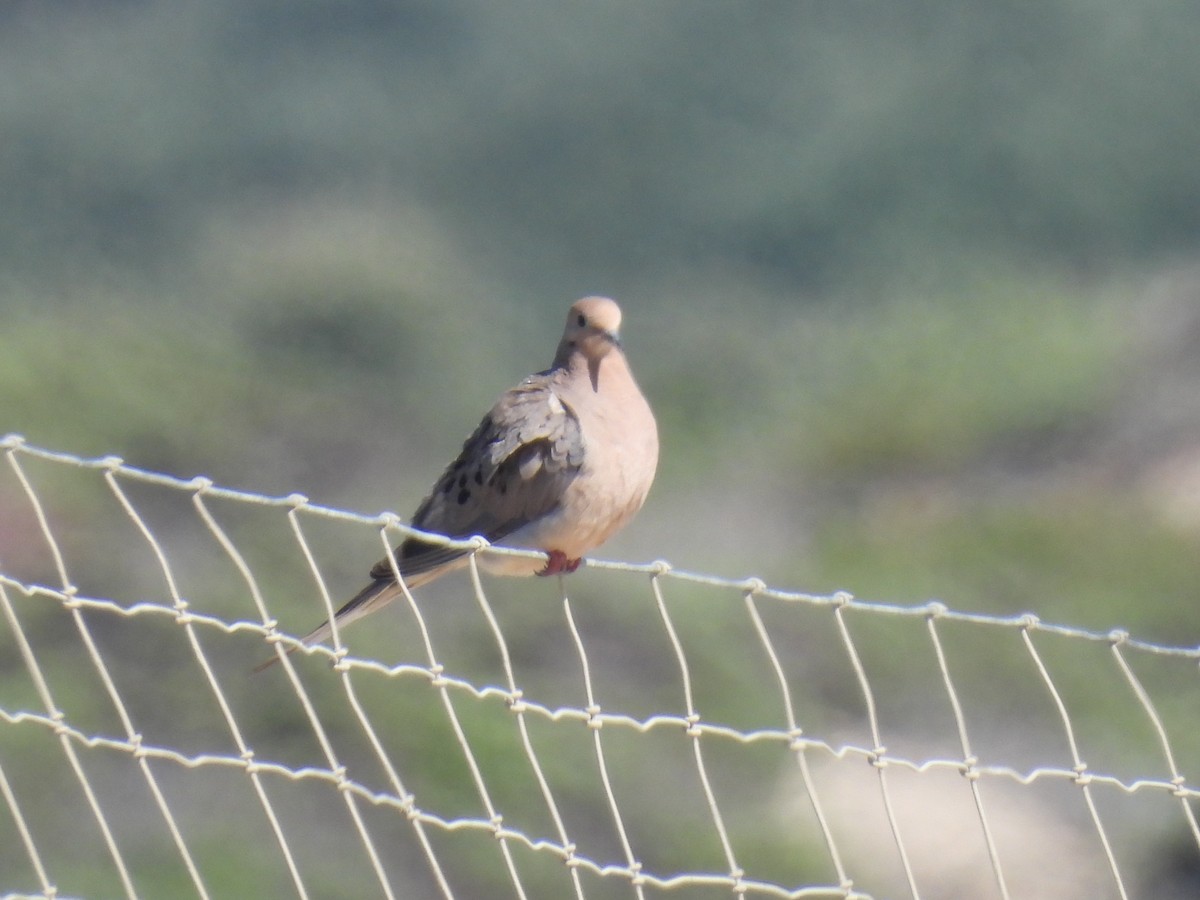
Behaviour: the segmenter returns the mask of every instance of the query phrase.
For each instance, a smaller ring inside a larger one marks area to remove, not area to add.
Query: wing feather
[[[582,465],[584,456],[583,437],[576,414],[560,400],[554,389],[554,371],[531,376],[502,396],[463,445],[461,452],[437,481],[430,495],[421,503],[413,517],[414,527],[455,538],[481,535],[493,543],[553,510]],[[395,549],[401,573],[406,576],[420,574],[460,558],[468,552],[409,537]],[[391,559],[383,558],[371,571],[373,578],[392,578]]]

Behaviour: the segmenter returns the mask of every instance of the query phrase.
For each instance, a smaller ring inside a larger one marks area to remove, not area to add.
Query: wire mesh
[[[1182,774],[1200,751],[1193,737],[1198,650],[1015,617],[956,611],[937,601],[915,607],[777,590],[756,579],[731,580],[649,565],[594,560],[570,578],[488,582],[475,566],[401,599],[370,628],[334,629],[331,646],[302,647],[298,638],[357,587],[355,555],[371,561],[411,531],[390,513],[371,516],[320,506],[299,495],[272,497],[31,446],[9,435],[0,498],[5,510],[0,561],[0,897],[128,896],[637,897],[1161,897],[1155,853],[1164,845],[1200,851],[1196,791]],[[1079,699],[1090,688],[1105,691],[1102,722]],[[266,652],[280,652],[281,665],[261,676],[249,672]],[[457,542],[478,554],[507,552],[478,541]]]

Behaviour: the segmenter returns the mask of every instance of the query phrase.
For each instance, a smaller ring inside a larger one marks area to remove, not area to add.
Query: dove
[[[574,572],[584,556],[625,526],[643,505],[656,473],[659,449],[656,420],[631,371],[620,341],[621,310],[612,299],[588,296],[572,304],[551,367],[528,377],[501,395],[411,517],[414,528],[458,539],[481,536],[493,545],[544,551],[547,559],[480,553],[477,564],[487,571],[506,576],[553,575]],[[471,550],[448,547],[412,535],[395,548],[395,565],[410,591],[468,564]],[[370,570],[371,581],[336,612],[339,629],[377,610],[403,594],[390,557],[383,558]],[[320,642],[332,635],[328,620],[301,639],[306,646]],[[279,659],[277,655],[260,666],[261,670]]]

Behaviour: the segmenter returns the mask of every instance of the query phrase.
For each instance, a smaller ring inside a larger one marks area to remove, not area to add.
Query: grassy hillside
[[[787,588],[1004,615],[1032,611],[1046,619],[1194,647],[1200,441],[1199,280],[1192,263],[1200,235],[1200,74],[1193,57],[1200,7],[1190,3],[906,4],[523,4],[152,0],[52,6],[12,2],[0,14],[0,311],[0,431],[80,455],[118,454],[136,466],[364,511],[409,514],[498,392],[549,361],[568,302],[587,293],[612,293],[626,309],[627,350],[662,425],[663,463],[647,508],[601,555],[765,580]],[[778,704],[738,595],[672,585],[705,716],[747,729],[778,720]],[[606,573],[586,572],[572,589],[608,693],[642,713],[680,710],[680,685],[649,596],[622,593]],[[197,677],[177,625],[98,618],[102,643],[148,732],[202,750],[224,731],[216,710],[191,704]],[[43,468],[34,473],[82,590],[98,596],[163,598],[155,562],[98,484]],[[1062,750],[1021,738],[1053,720],[1016,650],[985,629],[962,626],[948,640],[979,736],[1033,766]],[[694,789],[646,762],[680,754],[668,737],[621,740],[609,752],[631,776],[622,798],[650,865],[724,864]],[[443,713],[424,684],[366,679],[361,689],[390,751],[424,774],[416,792],[437,809],[475,812]],[[216,896],[277,893],[284,875],[257,853],[244,801],[208,773],[177,779]],[[914,743],[947,726],[923,635],[867,618],[853,622],[891,734]],[[756,747],[712,765],[720,785],[746,801],[744,863],[788,883],[829,878],[815,833],[799,837],[762,814],[782,773]],[[854,680],[827,617],[774,618],[808,732],[829,737],[862,724]],[[551,588],[493,586],[526,690],[579,706],[577,667]],[[277,683],[243,678],[262,642],[247,636],[210,642],[261,755],[301,766],[317,752],[304,712]],[[1153,736],[1112,724],[1119,685],[1094,683],[1095,658],[1047,647],[1094,759],[1130,778],[1162,769]],[[221,616],[250,616],[246,589],[178,500],[145,495],[193,602]],[[20,610],[72,722],[119,733],[66,612],[22,600]],[[309,627],[316,603],[303,561],[279,520],[224,508],[285,628]],[[548,828],[525,771],[503,704],[478,703],[461,710],[519,827]],[[332,839],[355,861],[337,881],[312,867],[318,896],[364,895],[375,889],[358,847],[316,786],[285,801],[316,859]],[[494,640],[463,591],[444,590],[430,606],[450,663],[466,676],[500,683]],[[0,563],[11,576],[49,583],[54,572],[18,483],[0,475]],[[315,545],[340,597],[379,555],[377,534],[314,525]],[[43,737],[0,727],[0,756],[18,791],[70,777]],[[611,843],[606,809],[574,774],[591,763],[583,729],[550,765],[578,808],[580,838]],[[377,788],[375,763],[325,666],[313,659],[305,670],[351,765]],[[1200,750],[1179,673],[1163,661],[1140,670],[1163,707],[1184,772]],[[99,855],[59,850],[54,861],[63,891],[98,897],[120,892]],[[142,828],[134,828],[146,896],[186,894],[187,881]],[[354,649],[416,660],[422,650],[399,617],[356,635]],[[0,653],[0,709],[34,708],[37,694],[14,653]],[[1140,861],[1171,854],[1162,816],[1147,814],[1121,833]],[[454,838],[461,879],[478,892],[496,873],[496,858]],[[375,808],[375,825],[402,846],[394,866],[422,870],[409,833]],[[0,873],[28,867],[15,841],[2,840]],[[116,765],[93,776],[116,796],[129,777]],[[525,861],[542,897],[562,877]],[[60,827],[54,803],[36,810],[38,833]]]

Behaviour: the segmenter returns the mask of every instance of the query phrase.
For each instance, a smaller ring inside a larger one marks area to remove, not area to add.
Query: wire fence
[[[756,579],[728,580],[652,565],[594,561],[569,578],[485,582],[476,566],[396,602],[397,610],[333,636],[333,646],[302,647],[297,639],[358,587],[356,573],[412,531],[391,514],[368,516],[313,504],[302,496],[272,497],[44,449],[7,436],[0,494],[0,897],[488,897],[1073,898],[1166,896],[1200,867],[1197,791],[1181,773],[1200,757],[1196,725],[1199,650],[1041,622],[1034,616],[996,617],[953,610],[940,603],[905,606],[777,590]],[[300,649],[264,675],[249,670],[275,647]],[[476,553],[515,553],[470,542]]]

